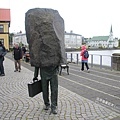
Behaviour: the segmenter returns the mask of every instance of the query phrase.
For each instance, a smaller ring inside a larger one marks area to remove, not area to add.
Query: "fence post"
[[[71,54],[71,64],[72,62],[72,52]]]
[[[93,67],[93,55],[91,55],[91,67]]]
[[[100,55],[100,70],[102,67],[102,55]]]
[[[66,60],[67,58],[67,52],[66,54]]]
[[[78,63],[78,54],[76,54],[77,56],[77,65]]]
[[[113,63],[112,65],[113,61],[113,56],[111,56],[111,72],[113,68]]]

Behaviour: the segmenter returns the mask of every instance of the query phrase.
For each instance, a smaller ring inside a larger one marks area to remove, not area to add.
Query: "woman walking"
[[[82,64],[81,71],[84,71],[84,63],[88,72],[89,72],[88,60],[89,54],[84,52],[89,52],[86,50],[86,46],[84,45],[82,45],[81,50],[81,54],[80,55],[82,56],[81,60]],[[87,56],[87,54],[88,54],[88,55]]]

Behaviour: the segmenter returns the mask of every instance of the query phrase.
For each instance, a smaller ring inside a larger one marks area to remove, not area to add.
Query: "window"
[[[2,25],[0,25],[0,32],[4,32],[4,26]]]
[[[77,36],[77,39],[81,39],[81,36]]]
[[[4,46],[4,39],[0,39],[0,40]]]
[[[70,38],[70,36],[69,35],[65,35],[65,38]]]

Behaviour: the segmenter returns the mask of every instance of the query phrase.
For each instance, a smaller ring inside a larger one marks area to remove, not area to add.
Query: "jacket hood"
[[[84,45],[82,45],[81,49],[84,50],[86,49],[86,46]]]

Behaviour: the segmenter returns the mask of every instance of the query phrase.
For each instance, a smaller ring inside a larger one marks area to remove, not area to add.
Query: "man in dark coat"
[[[19,48],[18,44],[15,44],[15,47],[13,49],[13,53],[15,65],[15,69],[14,72],[20,71],[19,72],[21,71],[21,63],[20,59],[22,59],[22,51],[20,47]]]
[[[6,54],[7,53],[6,50],[1,41],[0,42],[0,76],[5,76],[3,63],[4,59],[4,57]]]

